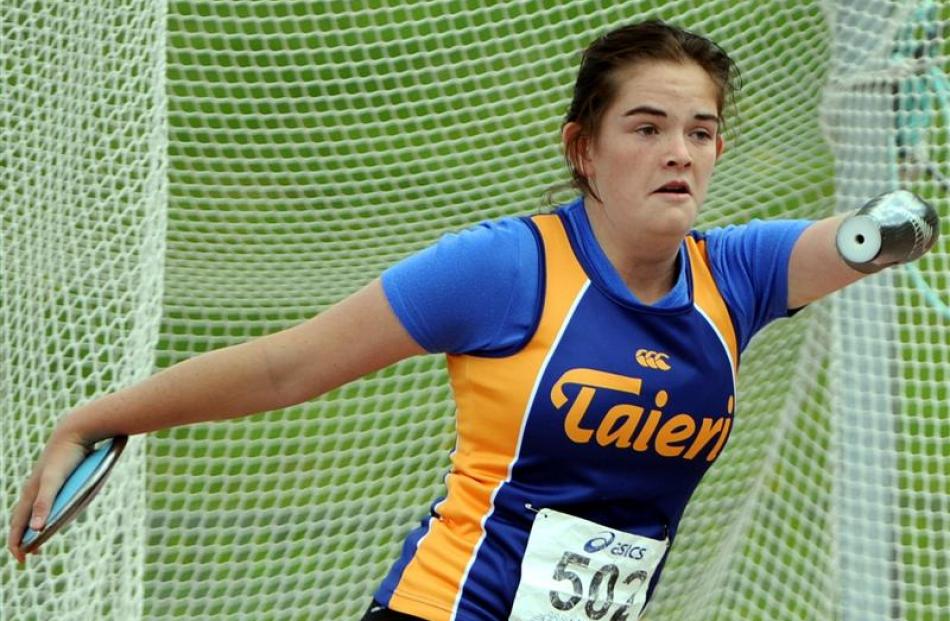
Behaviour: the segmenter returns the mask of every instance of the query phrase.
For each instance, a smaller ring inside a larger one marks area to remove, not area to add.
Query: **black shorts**
[[[378,602],[374,600],[360,621],[426,621],[418,617],[390,610]]]

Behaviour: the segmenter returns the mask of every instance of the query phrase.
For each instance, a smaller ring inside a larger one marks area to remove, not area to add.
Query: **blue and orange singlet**
[[[543,302],[535,330],[525,346],[507,355],[448,355],[448,367],[457,407],[457,441],[445,498],[432,507],[432,516],[408,536],[401,555],[375,596],[390,609],[433,620],[506,620],[520,579],[521,561],[537,509],[550,508],[626,532],[657,539],[673,538],[686,505],[698,482],[725,446],[732,429],[739,344],[731,315],[711,271],[702,234],[692,234],[685,239],[685,273],[690,303],[670,308],[654,308],[629,303],[592,282],[580,259],[563,213],[534,216],[530,221],[543,254]]]

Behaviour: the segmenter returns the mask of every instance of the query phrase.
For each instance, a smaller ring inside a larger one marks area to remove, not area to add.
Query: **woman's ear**
[[[588,153],[588,140],[583,134],[583,128],[579,123],[572,121],[564,124],[562,128],[562,143],[566,157],[570,163],[572,168],[587,179],[589,167],[587,164],[589,158]]]
[[[716,140],[716,158],[717,160],[721,157],[725,150],[725,141],[722,135],[718,134]]]

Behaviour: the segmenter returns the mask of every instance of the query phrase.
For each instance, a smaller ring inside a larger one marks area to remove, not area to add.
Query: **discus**
[[[57,493],[44,528],[40,532],[28,527],[24,533],[19,547],[26,553],[31,553],[75,518],[101,490],[119,456],[127,444],[128,436],[117,436],[102,442],[76,466]]]

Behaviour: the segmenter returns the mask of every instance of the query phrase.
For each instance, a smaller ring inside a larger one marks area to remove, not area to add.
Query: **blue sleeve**
[[[519,218],[508,218],[494,222],[484,223],[459,233],[447,234],[433,245],[397,263],[382,274],[382,285],[388,300],[398,318],[416,342],[429,352],[500,354],[519,349],[533,332],[536,322],[536,311],[540,303],[539,250],[536,238],[529,224]]]
[[[755,334],[773,320],[791,315],[788,308],[788,266],[792,249],[801,234],[812,222],[803,220],[753,220],[746,224],[713,229],[706,232],[707,250],[714,277],[733,315],[738,335],[740,352],[744,349]]]

